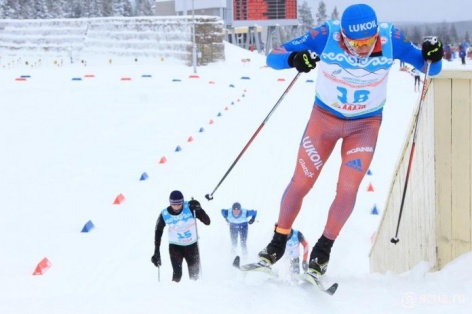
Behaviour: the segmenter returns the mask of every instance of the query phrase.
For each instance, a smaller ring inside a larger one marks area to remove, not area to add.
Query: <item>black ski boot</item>
[[[274,264],[283,256],[288,238],[288,235],[278,233],[274,232],[273,238],[266,248],[259,252],[258,256],[265,262],[270,265]]]
[[[308,272],[309,273],[317,277],[319,277],[325,274],[327,270],[331,249],[333,245],[334,240],[327,239],[323,234],[313,248],[312,253],[311,251],[310,258]]]

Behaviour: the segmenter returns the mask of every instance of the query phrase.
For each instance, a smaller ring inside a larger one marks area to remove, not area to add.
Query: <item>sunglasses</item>
[[[378,33],[370,37],[363,39],[352,39],[348,38],[342,31],[343,38],[345,43],[354,48],[361,47],[365,45],[367,46],[371,46],[372,45],[376,42]]]

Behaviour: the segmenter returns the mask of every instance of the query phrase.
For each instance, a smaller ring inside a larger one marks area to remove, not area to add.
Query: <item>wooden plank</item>
[[[435,165],[436,179],[435,187],[436,191],[436,215],[437,237],[437,264],[438,268],[443,267],[446,263],[452,259],[452,249],[451,245],[452,233],[451,208],[452,189],[451,166],[451,123],[452,79],[439,79],[433,78],[433,88],[435,111],[435,142],[434,146],[436,159]]]
[[[469,129],[469,144],[472,140],[472,80],[469,80],[469,97],[468,95],[469,103],[469,108],[471,108],[469,112],[470,113],[469,117],[469,121],[471,125]],[[470,188],[469,197],[470,206],[469,211],[469,223],[471,230],[472,228],[472,186],[468,188]],[[469,247],[469,251],[472,251],[472,231],[470,232]],[[472,164],[469,169],[470,169],[470,173],[469,176],[472,181]],[[472,143],[470,146],[469,156],[472,156]],[[471,159],[468,161],[472,163]]]
[[[470,122],[469,128],[469,172],[470,170],[469,177],[471,186],[469,186],[469,206],[470,204],[469,211],[469,229],[470,233],[469,244],[469,251],[472,251],[472,161],[470,158],[472,158],[472,80],[468,80],[468,96],[469,118],[469,124]]]
[[[427,96],[424,108],[422,114],[424,119],[422,124],[423,132],[421,132],[423,144],[423,169],[424,174],[423,181],[424,191],[423,198],[423,202],[425,210],[423,222],[425,227],[423,241],[424,251],[423,260],[433,263],[437,268],[437,256],[436,249],[437,245],[436,232],[436,220],[435,185],[436,178],[435,175],[434,136],[434,99],[433,94],[431,91]],[[422,221],[421,216],[418,221]]]
[[[453,244],[452,251],[453,259],[471,250],[470,249],[471,228],[470,221],[470,189],[471,185],[470,176],[471,171],[470,168],[470,145],[470,130],[471,126],[470,115],[470,100],[469,81],[461,79],[454,79],[452,86],[452,152],[452,166],[451,168],[453,181],[452,192],[452,232]]]

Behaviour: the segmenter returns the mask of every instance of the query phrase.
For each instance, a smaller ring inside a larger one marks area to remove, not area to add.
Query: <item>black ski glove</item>
[[[440,61],[443,57],[443,46],[441,41],[436,38],[438,37],[432,36],[428,36],[430,37],[426,37],[422,45],[422,54],[424,59],[428,61],[435,62]]]
[[[253,216],[248,222],[249,224],[253,224],[255,222],[255,218]]]
[[[288,62],[291,67],[295,67],[296,68],[298,72],[302,72],[307,73],[312,70],[316,67],[316,62],[320,61],[320,60],[319,56],[314,52],[309,51],[311,50],[302,50],[304,51],[296,52],[292,52],[292,53],[289,57]]]
[[[156,267],[160,267],[162,265],[161,263],[161,259],[160,254],[159,252],[155,252],[153,256],[151,257],[151,261]]]
[[[201,208],[201,207],[200,203],[196,200],[193,200],[189,201],[188,205],[190,209],[190,210],[194,211],[196,210],[200,210]]]

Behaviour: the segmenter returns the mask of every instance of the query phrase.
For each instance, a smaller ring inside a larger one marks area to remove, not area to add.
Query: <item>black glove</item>
[[[155,252],[153,256],[151,257],[151,261],[156,267],[160,267],[162,265],[161,263],[161,259],[160,254],[159,252]]]
[[[443,57],[443,46],[441,41],[436,38],[438,37],[432,36],[428,36],[430,37],[426,37],[422,45],[422,54],[424,59],[428,61],[435,62],[440,61]]]
[[[255,218],[254,217],[252,218],[248,221],[249,224],[253,224],[255,222]]]
[[[189,207],[192,211],[199,210],[201,209],[201,207],[200,203],[196,200],[193,200],[189,201],[188,205]]]
[[[297,52],[293,52],[289,57],[288,62],[291,67],[295,67],[299,72],[303,72],[307,73],[316,67],[316,62],[320,61],[320,60],[319,56],[314,52],[309,51],[311,50],[302,50],[304,51]]]
[[[308,265],[307,261],[303,261],[302,264],[302,268],[305,273],[308,269]]]

